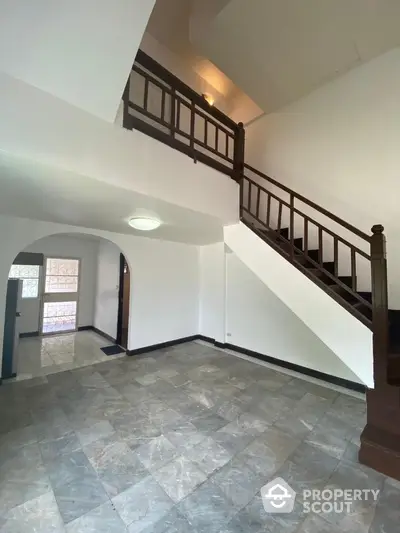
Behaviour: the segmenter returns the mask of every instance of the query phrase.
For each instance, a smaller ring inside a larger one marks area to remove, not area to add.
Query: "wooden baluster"
[[[240,217],[242,220],[244,213],[243,209],[244,205],[244,183],[245,179],[244,177],[240,180],[239,185],[240,189],[239,190],[239,194],[240,212]]]
[[[304,253],[307,257],[308,255],[308,219],[304,217],[304,234],[303,241]]]
[[[243,175],[244,167],[244,162],[245,154],[244,156],[245,144],[245,132],[244,127],[242,122],[239,122],[237,128],[235,132],[234,143],[233,168],[232,178],[239,182]]]
[[[204,143],[207,147],[208,145],[208,121],[209,120],[205,119],[205,123],[204,136]]]
[[[166,94],[164,90],[162,90],[161,101],[161,120],[164,121],[165,121],[165,108]]]
[[[229,138],[228,134],[225,134],[226,139],[225,152],[226,157],[229,157]]]
[[[351,272],[352,288],[354,292],[357,292],[357,284],[356,265],[356,253],[354,248],[351,248]]]
[[[338,255],[338,239],[335,235],[334,240],[334,275],[337,279],[338,277],[338,263],[339,259]]]
[[[282,203],[283,202],[279,201],[278,216],[278,229],[277,227],[278,232],[279,234],[281,230],[282,218]]]
[[[190,121],[190,145],[193,150],[194,150],[195,129],[195,106],[194,101],[191,101],[191,105],[190,112],[191,110]]]
[[[149,86],[149,82],[148,78],[145,78],[144,95],[144,103],[143,108],[146,112],[148,109],[148,98]]]
[[[219,139],[219,130],[218,126],[215,126],[215,149],[218,153]]]
[[[175,135],[175,129],[179,129],[180,121],[180,102],[176,100],[176,96],[175,90],[172,90],[171,97],[171,103],[170,130],[170,134],[173,138]],[[176,103],[177,105],[177,112],[176,109]],[[176,118],[176,123],[175,121]]]
[[[247,208],[250,213],[251,213],[251,185],[252,185],[250,181],[248,183],[248,195]]]
[[[131,72],[130,74],[127,81],[127,82],[123,95],[123,127],[129,129],[129,119],[130,115],[129,112],[130,90],[130,86]]]
[[[319,238],[318,236],[319,248],[319,263],[322,267],[323,263],[323,231],[321,226],[318,227],[318,232]]]
[[[290,256],[292,263],[294,260],[294,209],[294,197],[293,193],[290,193]]]
[[[259,219],[260,201],[260,194],[261,190],[260,187],[257,187],[256,207],[256,217],[258,221]]]
[[[267,203],[266,220],[266,225],[269,229],[270,228],[270,224],[271,206],[271,195],[267,193]]]

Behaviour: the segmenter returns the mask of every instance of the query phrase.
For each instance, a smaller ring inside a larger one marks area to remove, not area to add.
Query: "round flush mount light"
[[[137,216],[130,219],[128,223],[132,227],[138,230],[145,231],[149,231],[157,229],[161,225],[161,221],[155,218],[141,216]]]

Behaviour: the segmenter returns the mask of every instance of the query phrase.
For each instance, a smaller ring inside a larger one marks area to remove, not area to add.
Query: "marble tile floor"
[[[107,361],[111,358],[105,355],[100,348],[112,344],[108,340],[98,335],[92,331],[77,332],[54,335],[24,338],[20,338],[19,349],[17,381],[42,377],[50,374]]]
[[[109,358],[104,362],[49,375],[44,378],[11,383],[0,387],[0,533],[338,533],[395,533],[400,523],[400,484],[357,463],[359,436],[365,421],[365,402],[320,385],[286,375],[201,344],[193,342],[135,357]],[[299,494],[292,514],[268,516],[263,509],[259,488],[277,476],[284,478],[294,489],[334,487],[380,489],[379,501],[357,502],[348,513],[305,515]]]

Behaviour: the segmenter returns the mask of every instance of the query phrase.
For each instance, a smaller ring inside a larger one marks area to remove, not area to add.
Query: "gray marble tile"
[[[323,452],[307,444],[302,443],[276,473],[274,477],[281,477],[297,492],[297,498],[301,498],[302,494],[305,489],[322,489],[326,484],[338,464],[338,460]]]
[[[112,501],[115,508],[118,512],[124,522],[129,528],[130,533],[139,533],[146,529],[151,527],[158,523],[170,510],[174,506],[172,501],[153,478],[149,476],[134,486],[115,497]]]
[[[254,471],[267,476],[272,476],[293,452],[302,441],[290,438],[283,432],[271,426],[267,431],[257,438],[241,452],[236,457],[242,460]]]
[[[88,427],[85,427],[76,432],[78,438],[82,446],[85,446],[91,443],[103,438],[111,435],[114,431],[113,427],[109,421],[104,420],[102,421],[96,422]]]
[[[105,489],[109,496],[113,497],[127,489],[147,476],[148,472],[135,454],[126,443],[110,440],[108,442],[104,440],[99,440],[84,448],[84,450],[97,474],[102,482]]]
[[[190,421],[186,421],[174,429],[165,433],[165,437],[175,446],[179,453],[191,447],[196,445],[206,438],[205,434],[199,432],[196,427]]]
[[[337,467],[330,478],[326,488],[333,490],[337,488],[343,489],[360,490],[371,489],[378,493],[382,490],[384,482],[384,476],[370,469],[364,471],[361,465],[357,465],[351,462],[342,461]],[[354,524],[358,524],[358,527],[367,531],[373,519],[377,501],[370,492],[366,498],[360,501],[356,500],[351,503],[351,509],[333,513],[322,513],[321,515],[326,521],[336,524],[343,524],[349,521]]]
[[[2,479],[0,483],[0,516],[14,508],[28,501],[39,497],[51,491],[51,484],[46,476],[36,477],[36,479],[28,482],[24,481],[8,480]]]
[[[144,386],[152,385],[156,383],[159,378],[159,377],[156,372],[152,373],[146,374],[136,376],[135,379],[138,383]]]
[[[153,472],[153,476],[168,495],[175,503],[180,501],[194,491],[197,486],[206,481],[207,476],[188,459],[182,456],[181,456],[167,464],[161,468]]]
[[[179,503],[177,507],[178,511],[186,517],[191,526],[201,532],[217,533],[232,518],[236,511],[232,503],[228,501],[219,487],[209,480],[202,485],[193,493]]]
[[[55,438],[49,440],[43,441],[39,445],[40,449],[43,459],[46,463],[54,460],[60,455],[73,452],[81,448],[81,444],[77,438],[75,433],[72,432],[65,435]]]
[[[110,502],[107,502],[93,509],[84,515],[67,524],[65,528],[66,533],[127,533],[127,528],[119,515]]]
[[[185,457],[194,463],[205,473],[209,475],[226,464],[232,458],[232,453],[228,452],[225,448],[216,442],[212,438],[208,437],[199,443],[188,448],[183,454]]]
[[[398,526],[400,522],[400,508],[399,504],[400,498],[400,487],[399,483],[389,479],[386,479],[375,510],[375,514],[370,529],[370,533],[391,533],[398,530]]]
[[[16,430],[1,434],[0,435],[0,467],[4,456],[5,457],[11,452],[19,448],[27,445],[36,443],[38,439],[35,426],[31,425]]]
[[[232,501],[236,509],[239,510],[248,504],[252,500],[255,495],[265,483],[265,476],[253,470],[242,460],[236,458],[216,472],[210,479],[219,486],[229,501]]]
[[[103,389],[110,386],[109,384],[99,372],[93,372],[93,367],[89,367],[89,372],[86,372],[79,377],[78,380],[82,387],[93,389],[91,388],[98,389]]]
[[[60,513],[52,492],[48,492],[40,496],[15,507],[9,511],[0,518],[0,533],[23,533],[27,532],[48,533],[64,533],[64,528]]]
[[[142,463],[148,470],[152,471],[156,470],[170,461],[177,456],[177,450],[169,440],[165,436],[161,435],[160,437],[157,437],[136,449],[137,456]]]
[[[170,512],[166,515],[154,525],[148,526],[150,527],[144,529],[142,533],[198,533],[194,529],[184,517],[180,514],[178,512],[176,508],[172,508]],[[130,530],[130,533],[135,533],[135,527],[134,524]]]
[[[102,504],[108,500],[107,494],[98,478],[94,476],[85,476],[73,480],[63,485],[57,485],[54,492],[61,515],[63,519],[64,523],[68,523],[76,519]]]
[[[233,455],[241,451],[249,445],[254,439],[254,435],[246,432],[246,430],[235,422],[231,422],[216,432],[212,436],[213,440],[217,442]]]
[[[206,413],[197,417],[196,417],[191,420],[192,424],[200,431],[204,433],[211,433],[216,431],[222,427],[226,425],[226,420],[217,414],[211,413]]]
[[[94,477],[95,473],[86,455],[81,451],[77,451],[70,454],[65,454],[58,457],[46,465],[48,475],[54,490],[58,487],[64,485],[77,479],[88,477]]]
[[[126,424],[126,420],[115,422],[113,424],[117,434],[117,440],[122,440],[129,445],[132,450],[135,450],[141,446],[150,443],[153,439],[161,436],[162,428],[159,427],[151,423],[149,419],[143,419]]]
[[[223,418],[227,421],[233,421],[237,419],[244,411],[244,407],[241,403],[237,398],[233,398],[225,401],[215,407],[214,412],[218,415]]]
[[[270,514],[266,513],[263,507],[261,496],[257,495],[244,509],[239,512],[233,521],[235,523],[245,531],[257,533],[265,532],[272,533],[297,533],[300,526],[304,521],[306,517],[301,503],[296,501],[293,511],[288,514]]]
[[[141,386],[137,383],[133,384],[134,383],[127,383],[116,387],[120,394],[130,402],[136,405],[151,399],[155,397],[148,391],[146,387]]]

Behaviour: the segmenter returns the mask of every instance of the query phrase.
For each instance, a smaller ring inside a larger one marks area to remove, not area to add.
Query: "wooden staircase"
[[[359,461],[385,474],[400,480],[400,311],[388,309],[388,292],[385,236],[381,225],[372,226],[372,234],[368,235],[325,209],[250,166],[244,163],[240,189],[240,215],[241,221],[329,295],[345,309],[372,331],[373,345],[373,357],[374,389],[367,390],[367,424],[362,434]],[[364,285],[359,291],[359,272]],[[360,269],[360,261],[365,262]],[[366,287],[366,274],[369,279]]]

